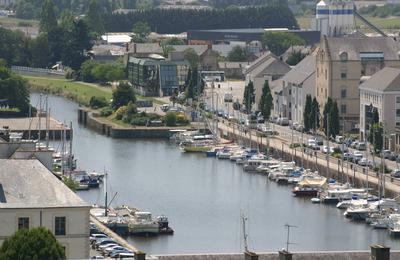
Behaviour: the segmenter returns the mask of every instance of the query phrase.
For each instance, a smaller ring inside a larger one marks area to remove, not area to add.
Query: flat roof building
[[[67,259],[89,259],[89,214],[90,206],[80,198],[48,170],[37,160],[26,160],[0,159],[0,244],[2,244],[6,238],[10,236],[20,229],[28,229],[36,227],[44,227],[50,230],[65,249]]]

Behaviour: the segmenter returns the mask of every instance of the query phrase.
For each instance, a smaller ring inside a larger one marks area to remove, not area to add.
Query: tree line
[[[212,6],[216,8],[224,8],[234,6],[250,6],[265,5],[275,3],[284,2],[288,2],[285,0],[210,0],[209,2],[211,5]]]
[[[185,32],[189,30],[200,29],[216,29],[239,28],[277,27],[298,28],[297,22],[286,3],[275,3],[264,6],[258,7],[235,8],[217,9],[161,9],[139,10],[125,14],[121,13],[108,13],[103,16],[105,29],[110,32],[123,31],[131,31],[134,25],[138,22],[146,22],[151,28],[151,30],[160,33],[178,33]]]

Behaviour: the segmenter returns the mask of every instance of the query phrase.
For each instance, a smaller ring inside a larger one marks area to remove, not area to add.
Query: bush
[[[104,117],[108,117],[109,116],[113,113],[113,109],[111,107],[107,106],[108,107],[103,107],[100,111],[100,116]]]
[[[115,114],[115,118],[118,120],[121,120],[126,114],[127,110],[127,106],[122,106],[118,108]]]
[[[95,109],[104,107],[108,106],[108,103],[105,97],[100,97],[92,96],[90,99],[89,104],[91,108],[95,108]]]
[[[169,112],[165,115],[164,120],[167,126],[176,126],[177,120],[177,114],[173,112]]]
[[[146,126],[149,119],[146,117],[135,117],[131,119],[130,124],[138,126]]]
[[[177,113],[176,119],[176,123],[179,125],[185,125],[189,124],[189,121],[185,114],[181,113],[179,113],[178,115]]]
[[[382,168],[381,164],[379,164],[373,167],[373,171],[377,172],[381,172],[382,170]],[[384,166],[384,172],[387,173],[391,173],[392,170],[388,168],[386,164]]]

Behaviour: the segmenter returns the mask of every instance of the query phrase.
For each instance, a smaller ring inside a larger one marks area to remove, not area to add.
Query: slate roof
[[[394,68],[386,67],[371,76],[371,78],[367,80],[358,87],[361,89],[370,90],[374,90],[382,92],[395,91],[400,91],[400,69]]]
[[[83,207],[91,207],[73,192],[48,170],[37,160],[7,159],[0,159],[0,183],[3,187],[4,195],[6,202],[4,203],[0,203],[0,208],[60,208]]]
[[[400,60],[399,57],[400,46],[398,42],[393,39],[389,37],[371,37],[367,38],[361,37],[345,37],[341,38],[326,38],[329,52],[332,60],[340,60],[340,54],[343,52],[347,52],[348,56],[348,60],[360,60],[359,54],[363,52],[383,52],[384,60]]]
[[[316,70],[316,57],[312,55],[308,55],[283,77],[282,80],[298,85],[301,84],[311,76]]]
[[[207,49],[208,48],[207,45],[171,45],[171,46],[174,50],[175,51],[179,52],[183,52],[188,49],[190,48],[194,50],[198,56],[202,55]]]

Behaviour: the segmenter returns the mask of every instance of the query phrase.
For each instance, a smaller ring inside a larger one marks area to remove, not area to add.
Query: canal
[[[169,218],[171,227],[175,230],[174,235],[145,238],[128,237],[127,239],[140,249],[151,254],[204,253],[227,253],[243,251],[243,238],[240,215],[244,212],[248,219],[249,249],[260,252],[277,251],[285,246],[286,238],[285,223],[298,227],[291,229],[291,250],[296,251],[321,250],[368,250],[370,244],[381,243],[396,249],[400,249],[398,241],[392,240],[386,230],[375,230],[363,223],[354,223],[343,217],[343,212],[332,206],[311,204],[308,199],[295,198],[291,194],[289,187],[270,182],[262,175],[246,173],[238,166],[230,162],[213,159],[200,155],[182,153],[176,146],[165,140],[128,140],[112,139],[98,134],[82,126],[77,123],[77,104],[64,98],[49,96],[52,117],[67,123],[72,121],[74,132],[73,148],[79,167],[86,170],[107,171],[109,175],[109,197],[118,192],[112,206],[127,204],[156,215],[165,214]],[[101,188],[96,190],[80,191],[77,194],[90,204],[104,204],[103,192]],[[31,97],[31,103],[36,105],[40,95],[33,93]]]

